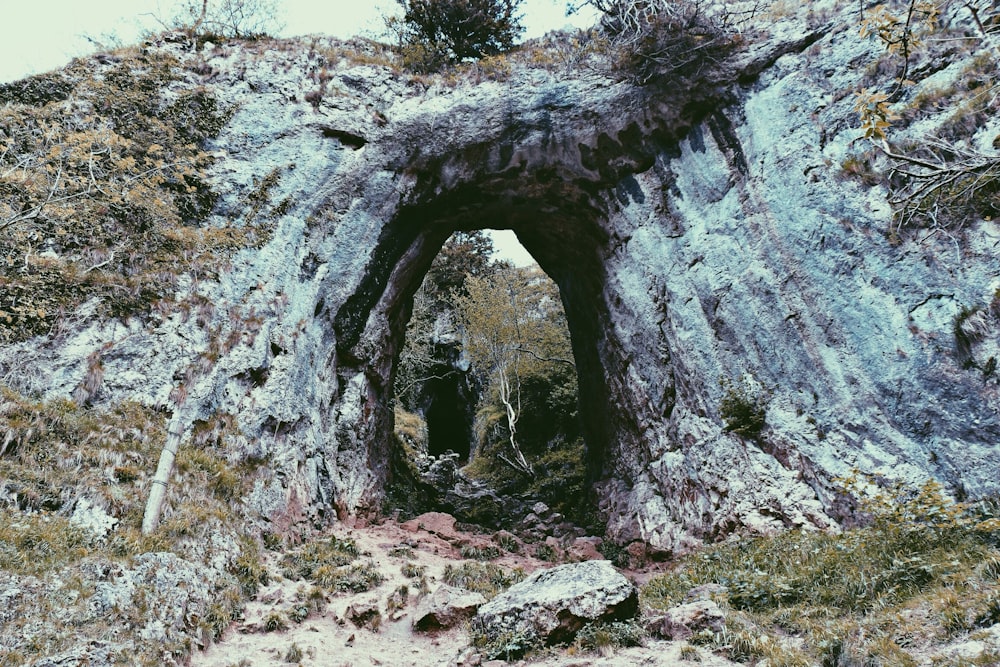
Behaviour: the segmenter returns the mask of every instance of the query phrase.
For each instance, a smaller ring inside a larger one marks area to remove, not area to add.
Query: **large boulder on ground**
[[[423,599],[418,606],[414,615],[413,627],[417,630],[425,631],[450,628],[472,617],[481,606],[486,603],[486,599],[480,594],[459,589],[446,585],[442,585],[429,596]]]
[[[619,620],[634,617],[638,606],[638,590],[605,559],[569,564],[536,572],[480,608],[473,622],[476,631],[488,637],[506,634],[533,637],[550,644],[571,639],[585,623],[600,620]]]
[[[423,530],[440,537],[448,541],[452,541],[458,538],[458,534],[455,525],[456,521],[454,517],[448,514],[440,512],[429,512],[420,515],[412,519],[401,524],[402,528],[410,532],[416,532]]]

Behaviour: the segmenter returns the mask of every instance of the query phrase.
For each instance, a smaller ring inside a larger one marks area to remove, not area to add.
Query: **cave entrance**
[[[427,454],[438,457],[451,452],[458,454],[460,462],[467,462],[472,450],[474,413],[475,409],[474,398],[463,391],[461,378],[454,376],[430,381],[425,389],[430,399],[424,415],[427,427]]]

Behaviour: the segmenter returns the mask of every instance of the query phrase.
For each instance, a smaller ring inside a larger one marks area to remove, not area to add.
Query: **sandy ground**
[[[376,589],[363,593],[329,595],[326,610],[282,631],[264,632],[265,619],[276,611],[289,610],[299,589],[309,589],[306,583],[281,578],[277,554],[269,554],[272,580],[247,607],[244,620],[235,624],[217,643],[191,657],[192,667],[265,667],[300,663],[303,667],[432,666],[480,665],[480,659],[470,647],[465,626],[435,633],[417,632],[412,626],[417,600],[416,582],[403,576],[401,569],[407,561],[425,567],[430,590],[439,586],[446,565],[462,563],[458,545],[488,541],[488,537],[461,533],[447,528],[426,530],[422,525],[388,523],[333,531],[336,536],[353,538],[363,554],[362,559],[372,561],[387,580]],[[573,655],[566,651],[555,652],[524,664],[557,665],[564,667],[698,664],[709,667],[735,664],[702,650],[700,663],[686,662],[679,657],[683,642],[650,641],[646,646],[623,650],[611,656]],[[348,607],[374,603],[384,616],[378,631],[357,627],[346,618]],[[554,565],[528,557],[508,554],[492,562],[505,566],[524,568],[526,572]],[[390,614],[386,605],[394,592],[404,585],[411,586],[407,606]],[[406,557],[389,553],[403,545],[411,548]]]

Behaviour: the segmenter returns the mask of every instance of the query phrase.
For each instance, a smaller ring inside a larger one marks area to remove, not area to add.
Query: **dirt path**
[[[274,667],[298,664],[307,667],[358,667],[463,666],[480,664],[480,658],[470,647],[465,626],[435,633],[415,632],[412,626],[419,593],[416,580],[403,575],[404,564],[422,567],[431,592],[439,586],[446,566],[461,564],[460,546],[490,544],[487,536],[464,533],[431,521],[428,525],[387,523],[359,528],[332,531],[333,535],[354,540],[362,554],[360,562],[371,562],[386,579],[379,587],[365,593],[327,595],[324,611],[312,613],[300,623],[287,621],[287,628],[267,631],[268,619],[279,613],[284,619],[308,594],[310,584],[281,578],[277,554],[269,554],[272,580],[247,607],[244,620],[234,625],[215,645],[192,655],[191,667]],[[697,664],[681,659],[682,642],[654,641],[643,647],[620,651],[613,656],[577,655],[561,650],[531,662],[537,664],[582,667],[586,666],[669,665]],[[508,553],[492,562],[507,567],[521,567],[527,572],[554,565],[526,556]],[[356,610],[372,605],[380,611],[382,618],[377,628],[359,627],[349,619],[351,606]],[[734,664],[701,650],[701,665],[710,667]],[[403,608],[393,610],[389,600],[404,586],[409,592]]]

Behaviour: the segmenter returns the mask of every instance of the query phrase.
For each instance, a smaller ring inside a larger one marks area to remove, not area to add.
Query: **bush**
[[[737,385],[726,380],[722,380],[722,385],[724,392],[719,408],[720,414],[725,424],[725,430],[753,439],[757,438],[765,425],[768,396],[766,392],[753,386],[746,379]]]
[[[510,49],[523,30],[517,10],[522,0],[397,0],[405,12],[402,19],[390,19],[389,26],[399,37],[405,60],[416,69],[435,70],[447,63],[497,54]]]
[[[182,30],[196,36],[208,39],[236,38],[241,39],[257,39],[281,29],[282,25],[278,19],[279,3],[275,0],[188,0],[183,3],[179,12],[161,23],[171,29]]]
[[[663,75],[681,76],[699,71],[706,65],[721,60],[738,42],[734,29],[735,25],[748,22],[753,15],[753,9],[746,12],[733,11],[711,12],[711,4],[698,1],[651,0],[586,0],[579,5],[590,5],[603,13],[600,28],[618,68],[636,83],[643,84]]]

